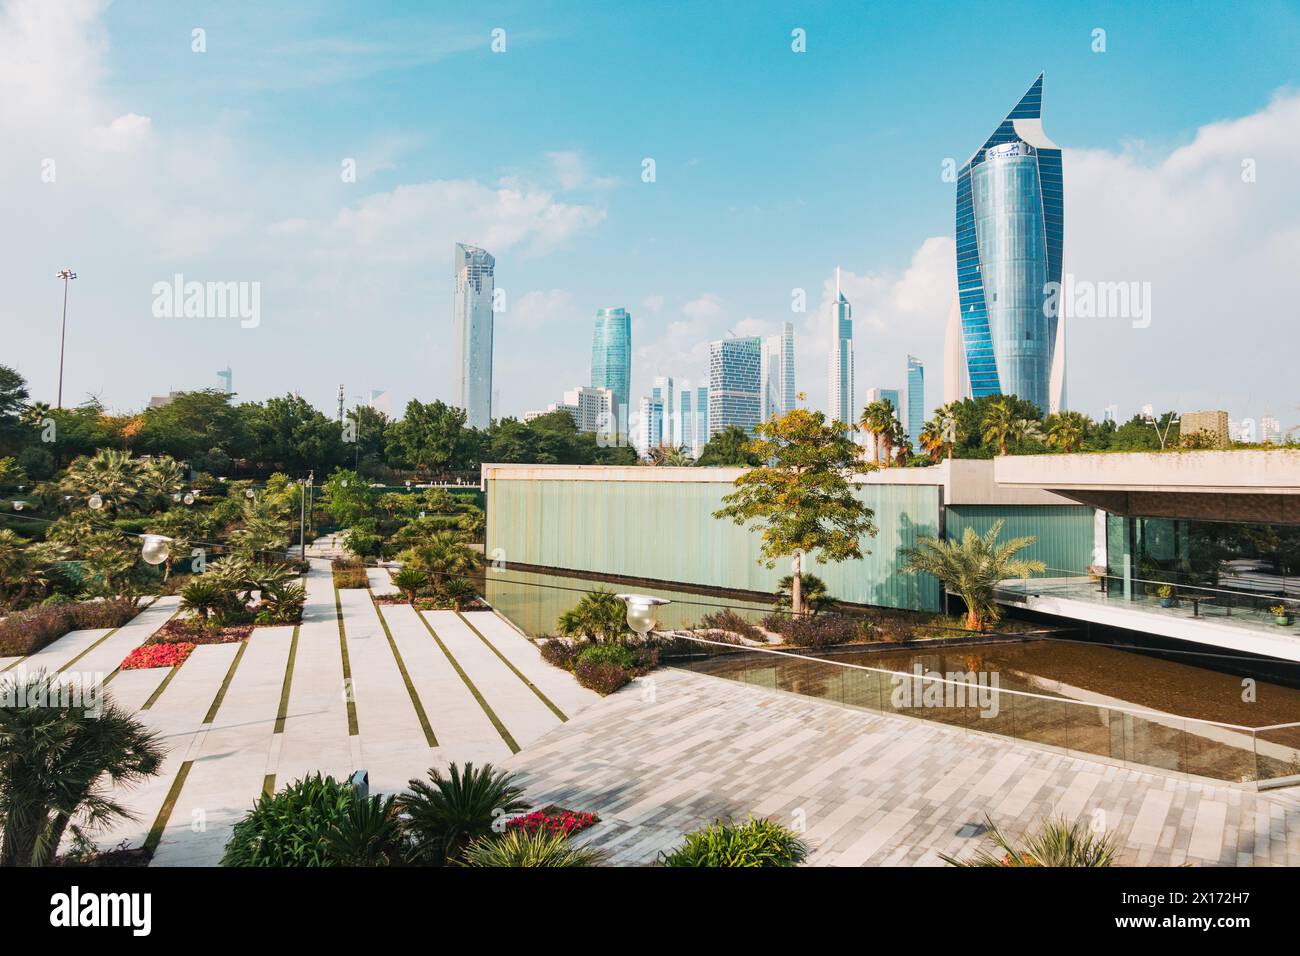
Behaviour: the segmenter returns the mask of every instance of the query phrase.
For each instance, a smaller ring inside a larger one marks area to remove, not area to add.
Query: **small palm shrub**
[[[428,578],[425,573],[416,568],[408,566],[402,568],[392,577],[393,583],[406,598],[409,602],[413,602],[419,591],[425,588],[428,584]]]
[[[511,828],[503,834],[476,839],[469,844],[464,854],[464,865],[472,867],[584,867],[600,865],[606,854],[593,848],[574,846],[564,833],[543,830],[531,831],[520,828]]]
[[[1068,823],[1060,819],[1046,819],[1037,831],[1024,837],[1020,846],[1014,843],[986,816],[992,849],[981,849],[968,859],[960,860],[940,854],[945,863],[959,867],[1113,867],[1117,846],[1113,836],[1095,831],[1081,822]]]
[[[560,616],[557,622],[558,631],[567,637],[621,642],[629,629],[627,623],[627,607],[614,593],[605,589],[598,589],[583,596],[577,605]]]
[[[830,605],[833,601],[823,580],[812,574],[805,573],[800,575],[801,587],[801,599],[805,613],[815,615]],[[777,611],[792,611],[793,575],[786,575],[779,581],[777,598],[774,605]]]
[[[258,867],[293,867],[380,866],[399,861],[403,854],[403,841],[393,798],[362,797],[352,785],[318,773],[294,782],[274,794],[261,796],[249,814],[236,824],[221,859],[221,866]]]
[[[57,676],[39,673],[23,677],[11,674],[0,678],[0,866],[50,866],[65,834],[78,835],[79,827],[100,828],[132,814],[116,800],[124,790],[158,773],[166,750],[161,739],[108,697],[93,702],[63,693]]]
[[[439,587],[440,593],[444,600],[449,601],[455,610],[461,610],[473,598],[477,595],[477,590],[471,582],[462,578],[447,578]]]
[[[737,824],[730,820],[719,821],[687,834],[683,844],[669,853],[661,853],[658,861],[660,866],[679,867],[795,867],[806,859],[807,847],[792,830],[768,820],[751,818],[745,824]]]
[[[200,578],[189,582],[181,591],[180,610],[193,615],[206,624],[213,614],[230,603],[232,592],[228,587],[214,579]]]
[[[262,592],[261,605],[257,617],[257,623],[268,624],[292,624],[300,621],[306,598],[306,590],[303,585],[295,583],[277,583],[269,586]]]
[[[490,836],[495,825],[503,826],[507,816],[526,808],[527,804],[520,800],[523,790],[514,784],[512,775],[495,769],[490,762],[477,768],[468,761],[462,769],[455,762],[450,765],[446,777],[436,768],[429,770],[428,781],[413,779],[409,782],[409,792],[398,799],[398,805],[413,840],[411,859],[415,862],[439,865],[461,861],[466,848],[472,841]]]

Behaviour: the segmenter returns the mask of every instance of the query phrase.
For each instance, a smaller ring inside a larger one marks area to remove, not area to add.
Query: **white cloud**
[[[566,290],[558,289],[528,291],[505,310],[496,320],[496,328],[504,330],[508,328],[534,328],[572,317],[578,309],[573,295]]]
[[[703,321],[711,320],[723,314],[723,306],[721,298],[713,293],[707,292],[688,302],[683,306],[682,311],[690,318]]]
[[[640,303],[643,308],[653,313],[657,313],[662,310],[665,300],[665,296],[658,294],[651,294],[642,298]]]
[[[618,178],[611,176],[596,176],[592,174],[584,156],[576,151],[552,151],[545,154],[551,168],[551,174],[561,189],[568,191],[583,189],[608,189],[618,184]]]

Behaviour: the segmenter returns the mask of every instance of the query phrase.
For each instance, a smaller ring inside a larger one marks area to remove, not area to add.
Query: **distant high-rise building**
[[[828,372],[828,412],[831,418],[852,425],[857,419],[857,410],[854,404],[854,365],[852,311],[851,306],[840,289],[840,269],[836,268],[836,297],[832,311],[832,343],[829,355]]]
[[[736,425],[751,433],[761,419],[762,409],[761,386],[761,365],[762,341],[758,336],[717,340],[709,344],[708,433],[710,437],[729,426]]]
[[[223,381],[224,394],[228,397],[233,394],[233,373],[229,364],[225,369],[217,372],[217,376]]]
[[[626,435],[630,392],[631,371],[630,314],[622,307],[597,309],[592,349],[591,384],[593,388],[609,389],[613,393],[615,404],[614,413],[617,419],[616,429],[618,434]]]
[[[1181,413],[1179,431],[1180,438],[1185,441],[1192,435],[1203,433],[1204,440],[1212,447],[1222,448],[1227,446],[1230,440],[1229,427],[1229,417],[1226,410],[1211,410],[1207,411],[1190,411]]]
[[[651,397],[662,405],[662,425],[659,444],[675,447],[681,443],[676,431],[680,426],[677,420],[676,394],[673,379],[666,376],[656,376],[652,382]]]
[[[693,421],[694,430],[693,435],[693,452],[697,457],[709,440],[709,388],[705,386],[696,386],[695,395]]]
[[[1267,415],[1260,418],[1260,441],[1270,443],[1281,443],[1282,433],[1280,422],[1276,417]]]
[[[610,390],[580,386],[563,393],[562,401],[550,404],[545,410],[532,410],[524,413],[523,420],[529,422],[543,415],[559,411],[567,412],[573,420],[576,428],[579,432],[605,433],[612,434],[612,411],[613,396]]]
[[[925,401],[924,364],[918,359],[911,355],[907,357],[907,382],[906,425],[908,437],[914,444],[917,442],[925,420]]]
[[[1042,132],[1041,111],[1043,77],[1041,73],[1018,103],[958,174],[956,201],[956,263],[965,355],[972,396],[1012,394],[1033,403],[1045,413],[1061,410],[1065,391],[1064,328],[1058,321],[1056,296],[1049,295],[1049,283],[1060,283],[1062,274],[1063,212],[1061,150]]]
[[[780,334],[764,338],[761,364],[762,418],[766,420],[783,414],[793,409],[795,404],[794,331],[793,322],[783,322]]]
[[[961,401],[970,396],[966,359],[963,345],[960,301],[954,297],[945,334],[944,353],[944,374],[943,405],[952,403]]]
[[[486,429],[492,420],[492,399],[494,258],[486,250],[456,242],[454,250],[455,288],[453,310],[453,367],[452,372],[453,404],[465,411],[467,426]]]
[[[662,401],[647,395],[640,400],[636,433],[633,437],[633,445],[642,456],[648,456],[653,449],[660,447],[664,444],[663,434],[664,408]]]

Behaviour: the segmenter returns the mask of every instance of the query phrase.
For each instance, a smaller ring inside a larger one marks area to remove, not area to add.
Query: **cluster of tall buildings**
[[[956,295],[946,330],[943,402],[999,394],[1015,394],[1050,414],[1065,408],[1065,325],[1052,289],[1062,276],[1063,222],[1061,151],[1043,132],[1041,117],[1043,77],[1041,73],[1018,103],[958,173],[956,193]],[[526,419],[552,411],[568,411],[580,430],[600,433],[608,444],[631,444],[645,455],[658,448],[682,449],[696,456],[712,436],[733,425],[751,432],[759,422],[792,409],[797,401],[793,323],[783,323],[779,334],[765,338],[729,336],[709,343],[706,379],[693,384],[665,375],[654,378],[650,392],[633,402],[631,391],[631,317],[625,308],[597,309],[592,343],[590,384],[573,388],[545,410],[526,413]],[[492,363],[495,259],[485,250],[459,242],[455,247],[453,394],[471,426],[486,428],[492,420]],[[837,268],[827,369],[827,417],[850,424],[858,420],[852,307],[841,288]],[[890,401],[909,438],[916,443],[926,418],[924,363],[908,354],[905,389],[869,388],[865,401]]]

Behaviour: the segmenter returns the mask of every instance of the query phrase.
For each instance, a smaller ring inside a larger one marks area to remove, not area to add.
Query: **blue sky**
[[[817,309],[838,264],[858,316],[859,387],[900,387],[908,351],[927,361],[931,405],[941,400],[942,336],[950,291],[953,185],[940,177],[944,159],[966,160],[1041,69],[1046,71],[1044,129],[1066,149],[1066,269],[1087,277],[1152,282],[1152,327],[1115,324],[1071,329],[1070,402],[1097,416],[1104,406],[1227,407],[1236,415],[1300,420],[1293,386],[1295,280],[1268,263],[1295,259],[1300,210],[1293,174],[1300,11],[1296,4],[752,3],[289,4],[70,2],[56,14],[24,0],[3,5],[3,80],[45,91],[31,107],[0,107],[0,127],[14,144],[0,189],[23,214],[0,249],[13,271],[0,321],[19,335],[11,357],[42,398],[53,388],[58,296],[52,273],[66,262],[77,269],[69,344],[69,395],[93,392],[115,407],[140,406],[153,392],[215,384],[214,370],[230,363],[240,395],[254,399],[294,389],[325,407],[342,381],[351,395],[385,387],[397,409],[407,398],[448,398],[451,240],[482,243],[495,253],[508,304],[497,329],[498,412],[516,415],[587,379],[593,310],[623,304],[634,313],[634,394],[655,374],[700,378],[703,343],[728,331],[772,332],[782,320],[796,321],[798,385],[815,405],[825,398],[825,348]],[[151,284],[181,271],[187,278],[262,282],[261,325],[154,318],[149,310]],[[1259,180],[1231,193],[1242,158],[1259,153]],[[1204,263],[1232,236],[1233,262],[1211,278]],[[41,183],[34,172],[45,157],[64,158],[58,183]],[[1208,211],[1192,232],[1175,205],[1181,198]],[[791,289],[808,289],[810,313],[791,315]],[[342,159],[357,159],[358,182],[340,181]],[[807,30],[807,53],[792,53],[790,31]],[[492,29],[506,30],[506,53],[489,50]],[[640,181],[643,158],[656,160],[656,183]],[[191,52],[193,28],[206,30],[207,52]],[[1105,29],[1106,52],[1093,52],[1093,29]]]

